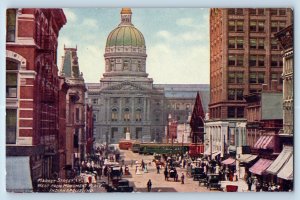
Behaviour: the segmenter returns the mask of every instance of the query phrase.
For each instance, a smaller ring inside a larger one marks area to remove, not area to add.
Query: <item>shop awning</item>
[[[10,157],[6,157],[6,190],[9,192],[32,192],[33,190],[31,175],[30,166],[30,158],[27,156],[8,156]]]
[[[258,175],[262,175],[267,168],[271,165],[273,161],[272,160],[264,159],[259,159],[249,170],[250,172]]]
[[[293,147],[289,146],[284,146],[283,150],[282,151],[270,166],[266,171],[266,172],[271,174],[276,175],[279,171],[289,159],[292,156],[293,152]]]
[[[271,136],[261,136],[256,143],[255,142],[254,148],[259,149],[272,149],[274,147],[275,141],[275,136],[273,135]]]
[[[220,153],[221,155],[221,151],[216,151],[218,152],[213,152],[212,155],[212,159],[216,159],[214,158],[219,155]]]
[[[289,159],[288,161],[282,168],[277,175],[277,177],[282,179],[289,180],[293,180],[293,154]]]
[[[235,161],[237,161],[233,158],[229,158],[227,159],[222,161],[222,164],[227,165],[235,165]]]
[[[249,163],[257,158],[257,155],[247,154],[242,154],[241,153],[240,158],[236,159],[239,161],[243,163]]]

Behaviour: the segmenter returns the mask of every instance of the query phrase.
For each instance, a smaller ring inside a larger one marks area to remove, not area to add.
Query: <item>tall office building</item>
[[[282,90],[282,80],[281,76],[283,63],[279,46],[274,34],[292,23],[292,9],[266,9],[260,8],[244,9],[240,8],[234,9],[214,9],[210,10],[210,103],[209,105],[210,119],[206,125],[206,132],[207,148],[212,145],[210,154],[217,153],[221,153],[221,157],[224,153],[236,152],[236,147],[246,145],[246,135],[245,128],[246,124],[245,117],[245,109],[246,103],[243,96],[252,93],[261,91],[264,84],[271,88],[276,88],[276,90]]]

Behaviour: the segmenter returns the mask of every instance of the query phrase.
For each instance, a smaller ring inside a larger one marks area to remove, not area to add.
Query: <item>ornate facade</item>
[[[162,142],[165,137],[165,127],[167,123],[168,114],[172,114],[174,119],[182,121],[187,121],[188,113],[192,110],[197,91],[203,90],[203,95],[208,97],[208,85],[154,85],[152,78],[149,78],[146,72],[146,57],[147,59],[145,40],[142,34],[131,22],[132,13],[130,9],[123,8],[121,12],[121,22],[109,35],[107,39],[104,56],[105,62],[105,72],[100,80],[100,84],[96,83],[87,84],[88,93],[88,97],[93,106],[94,118],[94,136],[97,143],[118,143],[120,139],[124,139],[127,129],[131,134],[131,139],[135,139],[147,142],[151,141]],[[181,92],[179,96],[178,90]]]
[[[56,55],[57,55],[57,39],[61,28],[67,21],[62,9],[7,9],[6,50],[6,138],[7,182],[7,190],[20,191],[25,191],[32,190],[38,178],[50,178],[59,173],[62,168],[59,161],[60,156],[59,151],[59,113],[58,109],[59,105],[59,92],[60,88]],[[20,180],[22,187],[14,188],[16,179]]]

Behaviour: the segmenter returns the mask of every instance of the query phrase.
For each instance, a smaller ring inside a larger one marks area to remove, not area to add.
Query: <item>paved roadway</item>
[[[185,176],[185,184],[181,184],[181,181],[176,182],[175,183],[173,179],[169,179],[169,181],[165,181],[164,174],[163,175],[164,169],[160,169],[160,174],[157,174],[156,165],[152,162],[153,156],[151,155],[140,155],[131,151],[125,150],[121,150],[121,159],[124,159],[125,163],[128,164],[131,176],[125,176],[122,178],[128,179],[134,187],[136,192],[147,192],[147,183],[150,178],[152,182],[152,192],[220,192],[217,190],[210,190],[203,186],[199,186],[197,181],[193,181],[192,178],[187,177],[186,173],[186,169],[176,168],[179,176],[179,180],[182,173],[183,172]],[[139,167],[141,174],[135,174],[135,167],[136,169],[135,161],[139,161],[140,164],[142,159],[143,159],[145,163],[148,163],[147,168],[148,166],[148,173],[141,172],[141,167]],[[133,160],[133,166],[130,165]]]

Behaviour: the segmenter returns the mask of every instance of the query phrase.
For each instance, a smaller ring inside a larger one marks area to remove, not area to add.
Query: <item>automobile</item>
[[[195,167],[194,169],[193,178],[194,181],[198,181],[200,177],[204,172],[204,169],[199,167]]]
[[[207,177],[207,188],[211,190],[212,189],[216,189],[220,190],[221,189],[221,185],[219,175],[217,174],[208,174]]]
[[[123,179],[118,181],[118,186],[116,188],[116,192],[133,192],[133,187],[131,186],[130,185],[128,180]]]

